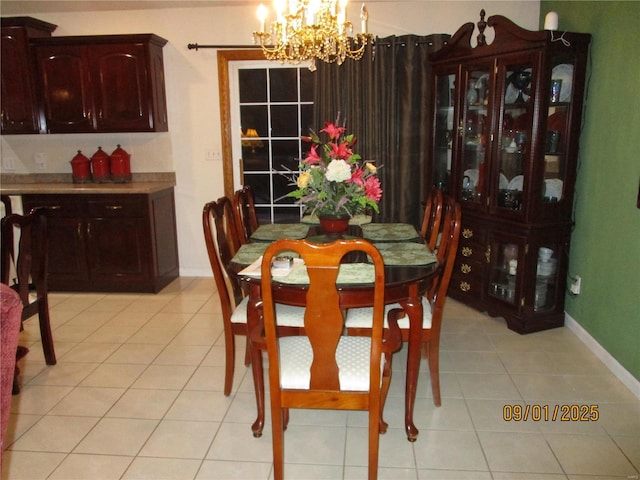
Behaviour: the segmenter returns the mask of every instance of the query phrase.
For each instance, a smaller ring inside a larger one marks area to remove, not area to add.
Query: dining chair
[[[23,305],[21,320],[21,329],[23,322],[37,314],[39,319],[40,333],[46,364],[53,365],[57,363],[50,322],[48,299],[47,276],[48,269],[47,248],[46,217],[44,209],[36,209],[25,215],[12,214],[2,218],[1,225],[0,267],[1,273],[1,282],[17,292]],[[13,242],[15,228],[19,233],[19,239],[17,245],[17,254]],[[14,393],[19,393],[17,374],[14,380]]]
[[[383,331],[384,297],[384,267],[381,253],[370,243],[362,238],[316,245],[306,240],[279,240],[270,245],[265,251],[261,267],[261,291],[263,303],[264,333],[269,364],[269,377],[272,423],[274,478],[280,480],[284,478],[284,433],[290,408],[354,410],[367,410],[369,414],[368,461],[369,480],[377,478],[379,434],[386,432],[386,425],[381,417],[390,382],[392,354],[401,347],[401,338],[397,323],[398,310],[391,311],[388,323],[392,328]],[[375,274],[375,285],[373,293],[369,335],[356,337],[343,335],[344,317],[341,309],[337,281],[341,261],[345,254],[360,250],[371,258]],[[278,288],[272,281],[271,272],[272,258],[283,251],[297,252],[304,261],[309,282],[304,318],[305,335],[280,336],[276,327],[280,322],[274,290]],[[261,341],[260,336],[252,332],[252,341]]]
[[[249,185],[245,185],[234,193],[234,204],[236,225],[238,229],[238,233],[241,243],[247,243],[251,240],[251,235],[256,231],[259,225],[257,218],[255,207],[255,195],[253,189]]]
[[[422,299],[423,315],[423,351],[428,359],[434,405],[441,406],[441,400],[439,370],[439,344],[443,313],[458,246],[461,224],[461,209],[459,203],[449,196],[444,194],[443,217],[440,242],[436,254],[437,259],[440,265],[439,272],[434,278],[432,283]],[[371,308],[349,309],[345,321],[347,332],[351,335],[359,335],[366,334],[371,327]],[[399,317],[398,323],[403,337],[403,341],[407,341],[409,333],[409,318],[405,315]],[[399,304],[387,305],[386,310],[401,308]]]
[[[250,363],[247,326],[247,309],[248,297],[244,296],[242,289],[237,277],[231,269],[231,262],[240,246],[232,203],[227,197],[221,197],[217,201],[206,203],[203,209],[202,218],[205,241],[209,259],[213,273],[221,306],[225,341],[225,372],[224,395],[229,397],[233,384],[235,357],[235,335],[243,335],[247,341],[247,348],[245,358],[245,366]],[[298,327],[302,325],[299,314],[300,307],[291,307],[283,306],[281,310],[282,320],[287,326]]]
[[[438,238],[441,232],[441,226],[442,214],[444,202],[444,198],[442,190],[434,187],[429,193],[426,200],[424,214],[420,231],[420,235],[426,240],[429,247],[432,251],[436,250],[438,243]]]

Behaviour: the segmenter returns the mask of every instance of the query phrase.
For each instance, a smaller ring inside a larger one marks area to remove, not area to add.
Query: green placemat
[[[418,233],[412,225],[403,223],[373,223],[362,225],[363,237],[369,240],[388,241],[409,240],[419,237]]]
[[[337,284],[348,284],[371,283],[375,283],[375,272],[373,264],[357,263],[341,264],[337,280]],[[278,282],[292,284],[309,284],[309,279],[305,265],[295,265],[287,276],[277,278]]]
[[[381,254],[385,265],[398,266],[404,265],[408,266],[415,265],[425,265],[433,263],[437,261],[435,254],[430,251],[427,246],[421,243],[416,243],[404,242],[402,243],[378,243],[374,244]]]
[[[241,245],[238,251],[232,259],[232,262],[242,265],[249,265],[251,264],[264,253],[265,249],[269,246],[269,243],[249,243]]]
[[[260,225],[256,231],[251,236],[252,240],[267,241],[272,241],[280,239],[303,239],[307,234],[309,228],[309,224],[295,223],[293,224],[268,224]]]
[[[367,224],[372,222],[372,216],[368,215],[360,214],[358,215],[354,215],[349,221],[349,225],[362,225]],[[315,215],[306,215],[301,218],[301,223],[304,223],[314,225],[319,225],[319,218]]]

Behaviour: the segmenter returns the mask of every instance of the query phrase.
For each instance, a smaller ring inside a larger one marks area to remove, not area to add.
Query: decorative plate
[[[479,176],[479,171],[476,169],[469,169],[464,171],[463,184],[463,189],[464,187],[464,177],[468,177],[469,179],[469,188],[475,188],[477,184]]]
[[[567,102],[570,100],[572,91],[573,71],[574,67],[570,64],[559,64],[553,68],[551,76],[552,80],[562,80],[562,83],[560,93],[560,102]]]
[[[517,175],[509,182],[508,187],[509,190],[515,190],[522,191],[523,189],[524,176],[522,175]]]

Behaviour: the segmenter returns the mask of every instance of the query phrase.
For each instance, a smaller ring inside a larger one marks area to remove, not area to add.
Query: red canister
[[[117,149],[112,152],[110,159],[111,179],[117,183],[125,183],[130,182],[132,177],[130,163],[130,154],[128,153],[118,144]]]
[[[90,170],[91,170],[89,158],[82,154],[80,149],[70,162],[72,170],[72,175],[73,183],[86,183],[91,181],[91,175]]]
[[[91,158],[91,161],[93,180],[94,183],[105,183],[111,181],[110,172],[110,160],[109,155],[102,151],[101,147],[98,147],[98,149]]]

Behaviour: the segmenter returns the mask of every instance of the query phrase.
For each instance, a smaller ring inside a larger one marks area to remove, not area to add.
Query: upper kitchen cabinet
[[[506,319],[509,328],[524,333],[560,326],[564,320],[564,304],[580,131],[585,89],[585,75],[590,34],[524,30],[503,16],[491,16],[485,22],[483,9],[477,28],[477,41],[474,47],[470,41],[477,27],[472,23],[464,24],[444,47],[431,55],[433,96],[430,100],[432,125],[431,136],[432,167],[430,181],[448,192],[461,202],[463,222],[461,240],[449,295],[465,303]],[[494,35],[491,41],[484,39],[487,27]]]
[[[1,93],[1,134],[37,134],[45,127],[41,123],[39,103],[36,94],[33,59],[30,51],[29,38],[50,37],[56,26],[30,17],[1,18],[1,55],[0,59]]]
[[[132,132],[160,132],[168,130],[163,57],[162,48],[168,41],[154,34],[54,37],[46,39],[36,39],[32,41],[47,133]]]

